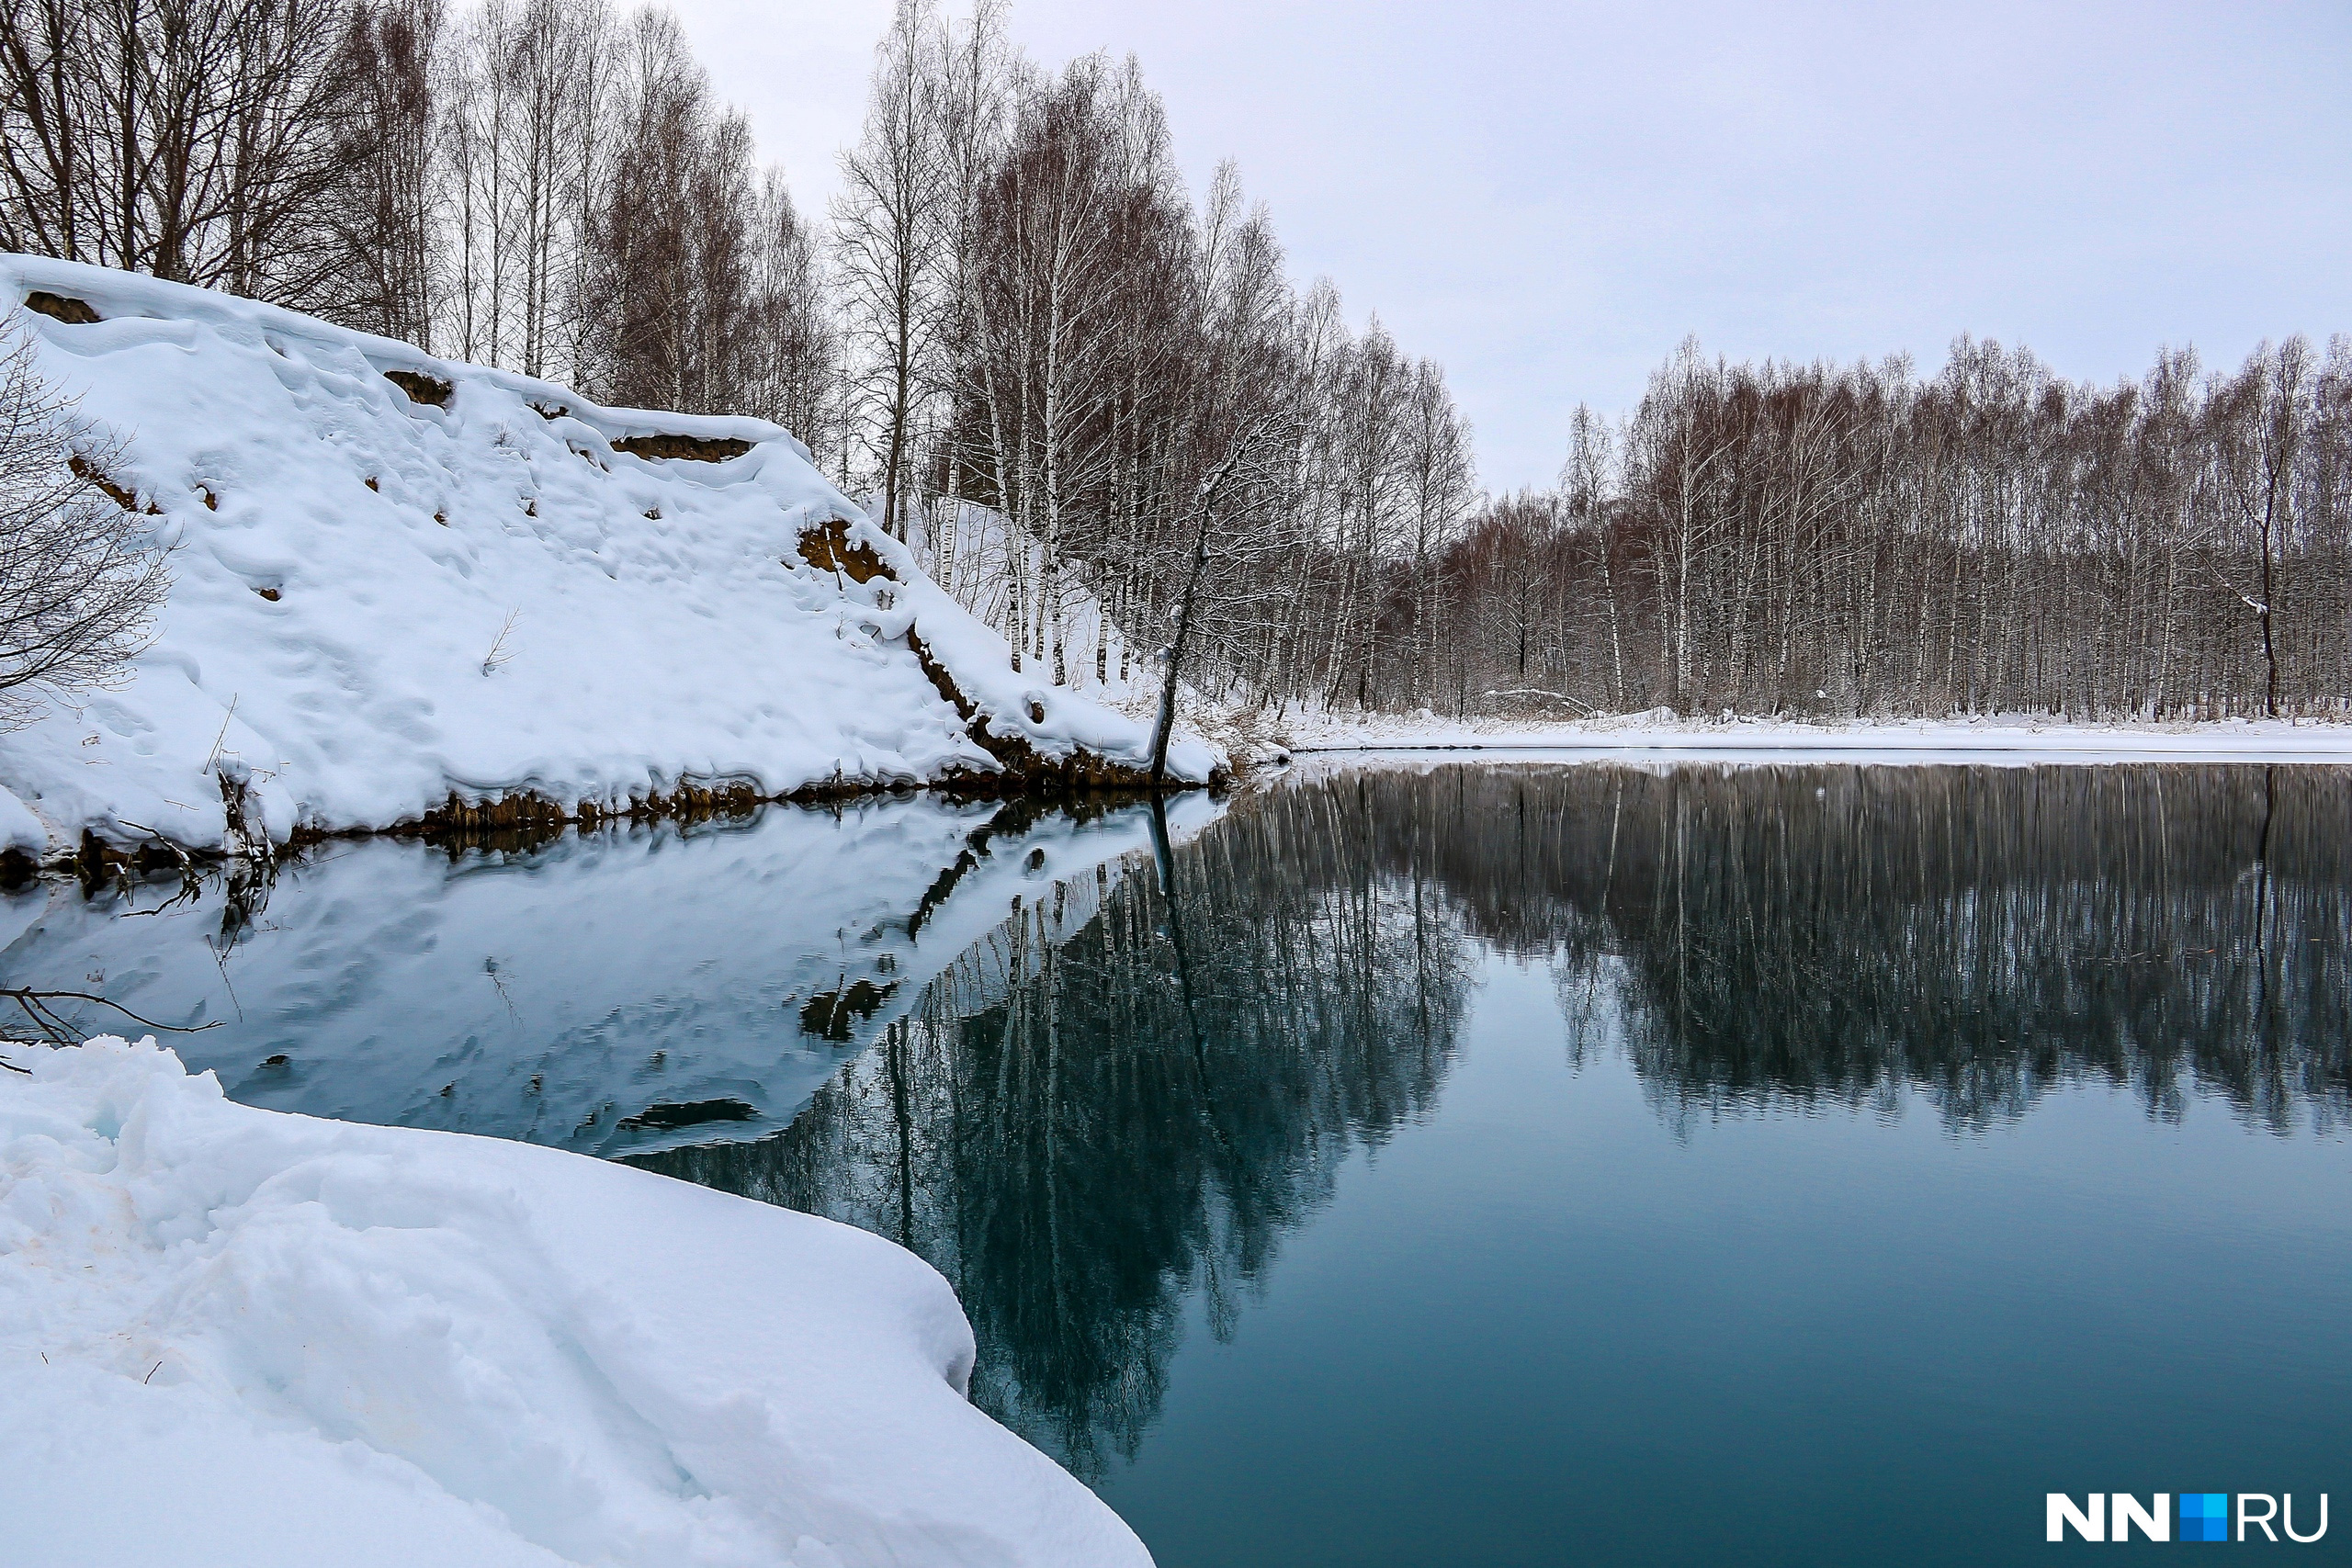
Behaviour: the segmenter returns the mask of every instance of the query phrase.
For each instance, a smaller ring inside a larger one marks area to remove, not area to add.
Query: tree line
[[[2337,336],[2323,353],[2301,336],[2261,346],[2238,369],[2205,375],[2191,351],[2164,352],[2143,378],[2104,387],[2064,381],[2027,351],[1962,338],[1939,374],[1924,379],[1902,358],[1874,365],[1729,364],[1687,344],[1652,379],[1636,410],[1614,427],[1579,408],[1558,488],[1498,499],[1480,511],[1445,556],[1445,595],[1461,609],[1451,685],[1455,703],[1538,709],[1939,716],[2026,711],[2079,718],[2343,714],[2352,694],[2352,339]]]
[[[1434,362],[1408,358],[1379,325],[1351,333],[1330,286],[1294,287],[1266,211],[1250,205],[1230,165],[1195,202],[1174,164],[1165,110],[1135,62],[1091,55],[1048,72],[1012,45],[998,0],[950,19],[923,0],[901,0],[878,51],[865,122],[824,221],[800,212],[777,169],[760,166],[744,115],[717,101],[672,14],[650,7],[625,17],[593,0],[0,0],[7,24],[0,50],[0,244],[254,295],[460,358],[564,380],[605,402],[759,414],[785,424],[944,578],[991,602],[1022,664],[1058,682],[1112,678],[1109,638],[1073,648],[1070,610],[1092,596],[1154,646],[1182,618],[1200,677],[1227,694],[1324,684],[1370,701],[1386,639],[1433,643],[1432,597],[1420,593],[1401,634],[1383,617],[1395,557],[1427,558],[1472,499],[1469,439]]]
[[[1093,54],[1048,71],[1014,46],[1001,0],[947,17],[929,0],[899,0],[877,51],[864,121],[827,213],[803,214],[739,112],[718,100],[672,14],[580,0],[0,0],[0,243],[266,298],[450,355],[567,381],[605,402],[756,414],[782,423],[952,590],[1004,631],[1023,669],[1067,685],[1137,681],[1138,650],[1162,649],[1213,700],[1283,715],[1295,706],[1574,715],[1595,712],[2202,716],[2341,712],[2352,692],[2352,344],[2290,338],[2210,376],[2186,350],[2111,388],[2066,382],[2025,351],[1962,338],[1932,378],[1909,364],[1732,364],[1683,345],[1620,422],[1577,411],[1556,487],[1489,498],[1478,492],[1471,434],[1437,362],[1405,351],[1374,316],[1353,329],[1329,280],[1294,280],[1270,216],[1227,164],[1197,196],[1177,170],[1166,110],[1135,61]]]
[[[673,15],[649,7],[625,18],[599,0],[488,0],[458,12],[435,0],[0,0],[0,244],[257,297],[453,356],[565,380],[608,402],[766,415],[798,430],[823,424],[836,338],[820,282],[821,241],[797,213],[776,171],[757,165],[746,118],[716,101]]]

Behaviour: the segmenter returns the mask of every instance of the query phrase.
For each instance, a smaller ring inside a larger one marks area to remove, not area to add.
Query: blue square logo
[[[2226,1541],[2228,1538],[2229,1494],[2180,1493],[2178,1496],[2179,1540],[2183,1541]]]

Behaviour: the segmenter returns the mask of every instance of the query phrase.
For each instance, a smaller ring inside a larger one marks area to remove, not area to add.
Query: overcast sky
[[[2195,344],[2210,365],[2241,357],[2263,336],[2352,332],[2352,4],[2221,4],[1544,5],[1492,0],[1386,6],[1330,0],[1202,0],[1148,6],[1096,0],[1015,0],[1011,31],[1032,56],[1054,64],[1095,49],[1136,52],[1169,107],[1178,154],[1197,191],[1221,157],[1238,157],[1250,194],[1269,201],[1296,277],[1332,276],[1357,325],[1375,310],[1408,352],[1439,357],[1476,430],[1482,481],[1497,491],[1551,481],[1576,402],[1621,412],[1683,334],[1733,356],[1855,357],[1905,350],[1931,370],[1960,332],[2029,344],[2062,374],[2103,380],[2143,368],[2158,344]],[[784,163],[805,206],[832,192],[836,150],[854,138],[886,0],[676,0],[720,95],[750,109],[764,158]]]

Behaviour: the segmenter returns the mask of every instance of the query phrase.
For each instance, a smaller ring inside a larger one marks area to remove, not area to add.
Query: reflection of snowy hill
[[[820,475],[790,435],[764,422],[597,408],[555,384],[451,362],[264,305],[95,267],[10,255],[0,265],[10,302],[36,292],[86,304],[96,321],[17,312],[58,389],[79,398],[109,484],[145,513],[175,553],[161,634],[121,689],[60,705],[0,743],[0,781],[27,799],[59,841],[91,825],[108,837],[219,844],[226,829],[220,776],[243,782],[269,835],[412,820],[456,794],[470,802],[526,789],[569,807],[620,804],[689,784],[741,785],[771,797],[808,786],[888,784],[999,770],[998,752],[1057,763],[1083,753],[1129,766],[1146,759],[1146,727],[1012,663],[1005,641],[956,604]],[[1212,754],[1190,742],[1170,757],[1179,777],[1205,778]],[[915,642],[977,712],[967,724],[924,666]],[[839,548],[803,548],[833,522]],[[0,803],[0,838],[20,836]]]
[[[0,904],[13,942],[0,955],[12,984],[95,990],[163,1023],[222,1025],[170,1041],[195,1070],[216,1069],[232,1097],[256,1104],[385,1123],[456,1127],[601,1153],[765,1133],[782,1124],[842,1062],[909,1010],[926,983],[1024,903],[1046,899],[1072,925],[1091,907],[1097,864],[1149,847],[1148,812],[1134,805],[1082,816],[913,797],[861,798],[837,810],[774,807],[744,828],[638,830],[573,838],[532,857],[446,856],[413,844],[380,840],[324,846],[285,871],[242,930],[220,892],[159,910],[168,888],[142,890],[137,919],[63,886]],[[1220,809],[1198,793],[1170,807],[1180,832]]]

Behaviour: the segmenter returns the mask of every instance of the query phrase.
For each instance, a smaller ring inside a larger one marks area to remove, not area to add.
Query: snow
[[[0,851],[17,850],[37,856],[49,848],[47,830],[31,810],[11,792],[0,788]]]
[[[1076,1565],[1148,1563],[1142,1545],[1092,1494],[966,1401],[974,1340],[945,1281],[910,1253],[849,1227],[565,1152],[447,1133],[362,1126],[238,1106],[163,1048],[103,1037],[79,1048],[6,1047],[32,1075],[0,1084],[0,1507],[10,1560],[88,1565],[705,1564]]]
[[[1046,545],[994,509],[966,501],[937,500],[927,512],[918,510],[911,546],[932,579],[974,615],[1010,638],[1026,621],[1031,660],[1041,659],[1051,674],[1053,636],[1059,631],[1068,684],[1126,710],[1156,705],[1159,692],[1159,666],[1148,649],[1133,646],[1090,585],[1080,564],[1064,560],[1050,573]],[[1040,620],[1048,627],[1046,652],[1035,654],[1035,640]],[[1025,589],[1021,596],[1012,591],[1016,575]]]
[[[1048,672],[1054,667],[1050,629],[1045,654],[1035,652],[1039,620],[1059,629],[1067,683],[1148,728],[1154,722],[1161,694],[1161,667],[1154,654],[1129,637],[1095,592],[1084,565],[1065,560],[1049,574],[1046,545],[997,511],[966,501],[933,500],[928,518],[918,511],[910,545],[931,578],[983,623],[1011,637],[1027,622],[1025,644]],[[1286,750],[1269,735],[1270,723],[1243,689],[1213,697],[1188,680],[1178,684],[1177,731],[1203,738],[1226,763],[1244,769],[1280,760]],[[1012,589],[1016,570],[1024,590],[1017,596]],[[1040,617],[1040,598],[1049,613]]]
[[[2352,725],[2287,720],[2097,724],[2003,716],[1979,720],[1805,722],[1742,718],[1712,721],[1679,717],[1667,710],[1566,722],[1442,719],[1424,712],[1415,716],[1294,716],[1279,727],[1293,750],[1301,752],[1473,750],[1509,753],[1513,759],[1569,761],[1627,754],[1770,761],[1817,758],[1852,763],[2229,761],[2352,763]]]
[[[0,967],[16,985],[101,992],[148,1020],[175,1027],[220,1026],[173,1039],[192,1067],[214,1070],[240,1101],[385,1124],[457,1127],[604,1155],[777,1132],[841,1065],[910,1011],[932,977],[991,940],[1020,900],[1074,930],[1091,911],[1098,866],[1150,849],[1149,812],[1137,804],[1078,814],[919,796],[860,798],[831,808],[774,806],[746,826],[616,829],[567,839],[530,856],[444,855],[415,843],[380,840],[323,845],[282,867],[264,903],[233,919],[220,881],[192,898],[167,881],[95,901],[66,882],[0,904]],[[724,1101],[741,1107],[737,1118],[664,1128],[641,1120],[648,1108]],[[841,1010],[834,1039],[806,1031],[803,1009],[863,987],[871,1010]],[[1196,832],[1224,809],[1206,791],[1170,801],[1171,831]],[[85,1028],[122,1027],[121,1018],[84,1010]]]
[[[252,301],[78,264],[0,254],[0,283],[85,300],[103,320],[73,325],[19,310],[10,320],[36,341],[42,370],[95,429],[110,479],[151,507],[175,577],[160,633],[119,689],[54,703],[0,745],[0,781],[37,812],[56,844],[81,833],[218,846],[227,832],[220,779],[242,783],[267,836],[282,843],[299,824],[334,829],[411,820],[455,793],[472,800],[528,788],[563,803],[616,803],[690,781],[748,781],[771,796],[810,784],[891,785],[999,768],[920,667],[910,631],[946,670],[991,731],[1057,761],[1081,748],[1129,766],[1148,760],[1147,726],[1012,664],[1005,641],[960,607],[811,466],[800,444],[765,422],[602,408],[544,380],[459,364]],[[800,558],[799,535],[837,518],[899,579],[858,583]],[[615,441],[655,434],[752,443],[728,461],[643,457],[615,450]],[[1219,758],[1189,738],[1170,750],[1177,779],[1204,781]],[[450,384],[446,407],[413,401],[384,374],[397,369]]]

